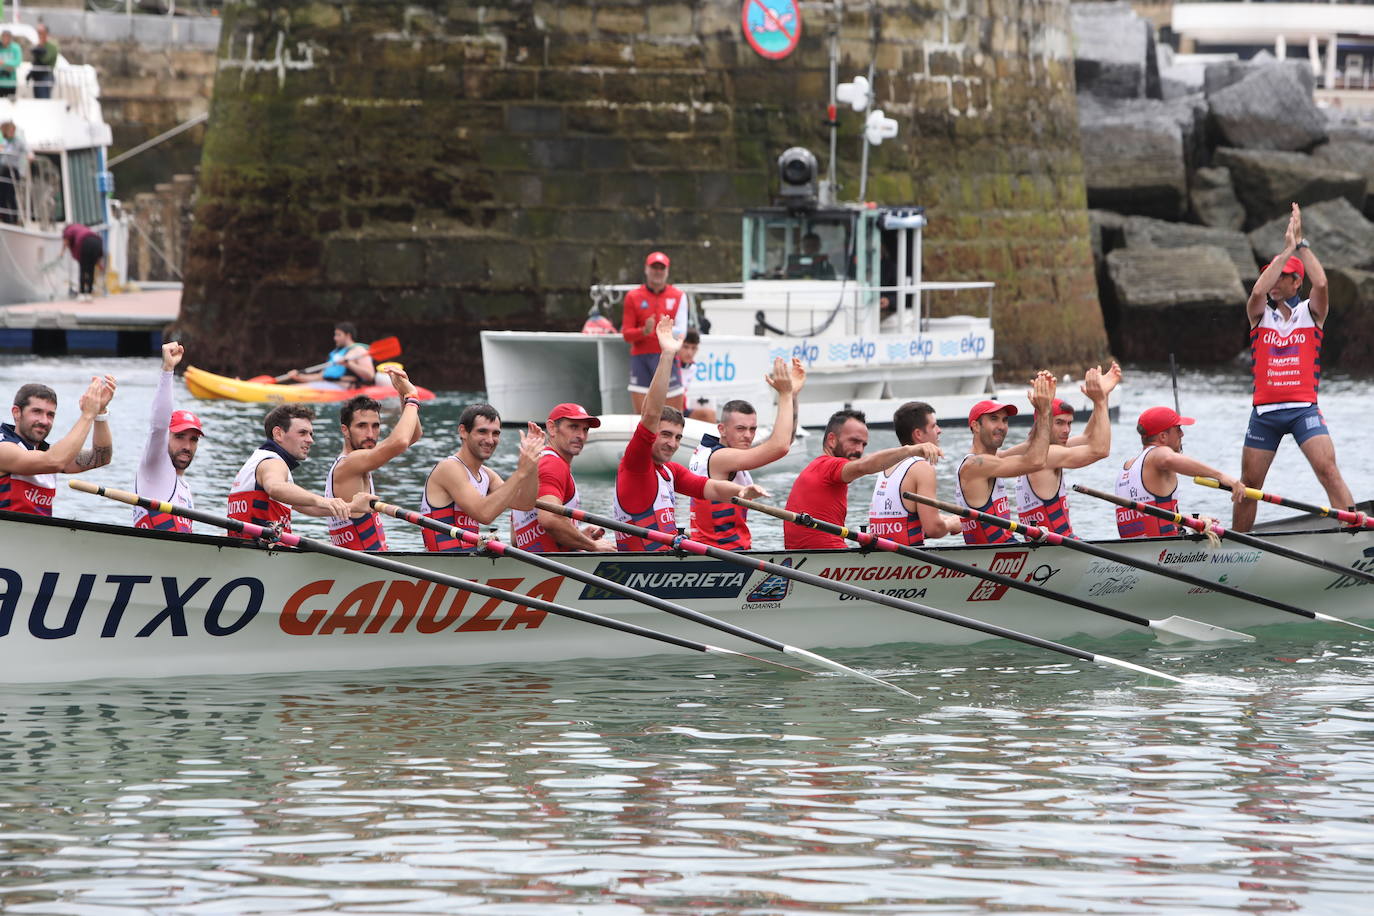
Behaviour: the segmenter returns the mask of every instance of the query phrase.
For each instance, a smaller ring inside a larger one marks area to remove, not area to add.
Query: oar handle
[[[1244,487],[1243,494],[1246,498],[1257,501],[1262,501],[1316,515],[1334,518],[1351,526],[1369,528],[1374,528],[1374,521],[1362,512],[1355,512],[1307,503],[1249,487]],[[1231,487],[1213,478],[1202,476],[1195,476],[1192,481],[1203,486],[1231,491]]]
[[[766,514],[781,520],[794,522],[798,519],[798,514],[786,509],[737,496],[733,496],[730,501],[744,508]]]
[[[1130,509],[1187,527],[1200,533],[1206,533],[1209,529],[1220,536],[1226,536],[1231,533],[1217,523],[1211,525],[1194,518],[1156,506],[1129,499],[1074,483],[1073,490],[1097,498],[1124,508]]]

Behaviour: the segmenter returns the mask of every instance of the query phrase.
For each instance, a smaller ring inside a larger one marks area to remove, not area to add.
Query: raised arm
[[[661,350],[658,364],[645,397],[640,419],[641,424],[656,434],[665,402],[673,361],[681,347],[681,338],[675,336],[673,329],[673,319],[663,315],[657,322],[655,330]]]
[[[759,445],[749,449],[727,448],[719,449],[710,456],[712,473],[722,473],[727,476],[739,470],[753,470],[779,460],[787,455],[792,445],[795,430],[796,396],[803,386],[806,378],[806,370],[799,359],[793,358],[789,367],[782,358],[776,358],[771,375],[765,376],[765,382],[777,392],[778,402],[772,430],[769,438]]]
[[[1099,367],[1090,368],[1085,375],[1085,383],[1080,389],[1094,406],[1084,432],[1081,436],[1071,438],[1067,446],[1051,445],[1047,462],[1050,468],[1081,468],[1107,457],[1111,449],[1111,432],[1107,400],[1108,393],[1114,385],[1108,386],[1105,381],[1113,370],[1119,379],[1120,367],[1114,363],[1108,373],[1103,373]]]
[[[1048,456],[1052,423],[1049,412],[1053,402],[1056,385],[1054,375],[1042,369],[1032,382],[1032,387],[1029,398],[1034,408],[1034,421],[1025,449],[1018,454],[1009,454],[1002,452],[996,455],[976,454],[962,465],[960,474],[967,474],[974,479],[1013,478],[1039,470],[1045,466]]]
[[[1310,281],[1309,309],[1317,326],[1322,327],[1327,316],[1329,308],[1327,276],[1319,260],[1306,244],[1296,248],[1296,254],[1303,264],[1306,277]],[[1294,202],[1293,211],[1296,222],[1294,234],[1298,241],[1303,241],[1300,207]]]
[[[1262,317],[1267,304],[1268,294],[1280,278],[1287,261],[1294,253],[1297,244],[1301,237],[1300,211],[1297,204],[1293,203],[1288,224],[1285,231],[1284,247],[1262,272],[1253,287],[1247,302],[1247,316],[1250,328],[1254,328]],[[1325,306],[1325,292],[1323,288],[1323,306]],[[1322,279],[1325,284],[1325,276],[1323,272]],[[1323,319],[1325,314],[1325,307],[1323,307]]]
[[[174,485],[176,473],[168,454],[169,428],[173,409],[172,386],[174,371],[184,353],[184,349],[179,342],[169,342],[162,345],[162,372],[151,406],[148,437],[141,458],[136,478],[136,489],[141,493],[164,498]]]
[[[106,374],[103,378],[97,398],[97,413],[92,428],[92,447],[81,451],[61,470],[65,473],[74,474],[83,472],[108,465],[113,457],[112,438],[108,421],[98,418],[105,415],[109,404],[115,394],[116,384],[114,377]]]
[[[361,476],[379,469],[402,453],[419,438],[421,431],[418,406],[414,403],[406,403],[406,399],[414,397],[416,389],[405,371],[400,369],[387,369],[402,401],[401,415],[388,436],[371,449],[355,449],[342,460],[336,472],[348,477]]]

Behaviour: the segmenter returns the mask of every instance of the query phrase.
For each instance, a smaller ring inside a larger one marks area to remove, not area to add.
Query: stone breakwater
[[[670,251],[675,280],[737,280],[741,209],[770,202],[775,157],[794,144],[825,154],[830,34],[836,34],[844,80],[875,66],[876,104],[901,122],[900,136],[873,150],[869,197],[887,203],[922,203],[928,210],[926,278],[996,280],[998,355],[1009,373],[1041,365],[1072,371],[1106,356],[1107,344],[1094,281],[1067,2],[1023,4],[1000,0],[885,0],[860,6],[807,4],[800,48],[784,61],[766,61],[746,46],[737,3],[678,0],[515,2],[475,5],[440,2],[258,2],[226,6],[195,223],[185,262],[186,292],[180,329],[207,368],[249,374],[313,362],[338,317],[357,321],[363,336],[401,335],[407,367],[428,387],[481,387],[480,329],[574,329],[584,319],[591,283],[636,281],[647,250]],[[858,194],[859,117],[841,114],[841,197]]]
[[[1252,61],[1191,65],[1176,61],[1169,46],[1156,43],[1153,27],[1124,2],[1073,4],[1078,104],[1099,291],[1113,352],[1125,359],[1162,363],[1171,352],[1188,363],[1221,363],[1248,351],[1248,333],[1242,307],[1262,267],[1282,248],[1291,202],[1302,205],[1305,234],[1328,273],[1331,310],[1323,353],[1324,366],[1374,369],[1374,237],[1374,201],[1367,192],[1374,177],[1374,128],[1334,119],[1313,104],[1313,74],[1306,60],[1279,61],[1264,53]]]

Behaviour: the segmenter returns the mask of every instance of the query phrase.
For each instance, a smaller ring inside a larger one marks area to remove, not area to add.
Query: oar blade
[[[1195,641],[1204,642],[1254,642],[1254,637],[1248,634],[1184,617],[1175,615],[1161,620],[1151,620],[1150,626],[1163,642]]]
[[[796,657],[805,659],[818,665],[843,674],[861,679],[900,693],[912,699],[919,700],[917,696],[889,682],[844,665],[826,657],[794,646],[787,645],[783,648],[784,653]]]
[[[1094,655],[1093,660],[1096,664],[1116,667],[1153,677],[1181,684],[1186,682],[1181,678],[1147,667],[1109,656],[1101,655]]]
[[[1315,619],[1343,625],[1374,634],[1374,629],[1351,621],[1318,612],[1314,612]]]
[[[393,359],[401,354],[402,348],[398,338],[393,336],[374,341],[368,348],[369,355],[376,361],[381,361]]]

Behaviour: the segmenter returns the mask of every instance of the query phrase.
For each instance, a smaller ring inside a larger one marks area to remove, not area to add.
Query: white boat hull
[[[68,272],[76,263],[69,258],[64,259],[60,232],[49,232],[0,223],[0,306],[34,302],[41,302],[67,298],[69,281]]]
[[[0,681],[17,683],[421,666],[538,662],[586,657],[632,657],[679,650],[651,641],[446,589],[326,556],[267,549],[218,537],[170,534],[0,512]],[[709,559],[636,555],[576,554],[557,557],[806,649],[907,642],[956,645],[987,639],[979,633]],[[890,554],[851,551],[759,552],[762,558],[1049,638],[1110,637],[1137,627]],[[1293,622],[1343,637],[1351,632],[1193,589],[1184,584],[1054,547],[943,547],[958,559],[1154,618],[1182,615],[1237,630]],[[1328,614],[1368,622],[1374,609],[1362,582],[1241,547],[1211,548],[1188,539],[1110,542],[1114,548],[1201,575]],[[751,644],[513,560],[454,555],[394,554],[395,559],[722,646],[751,652]],[[1349,565],[1374,566],[1374,532],[1307,532],[1271,535],[1284,545]]]

